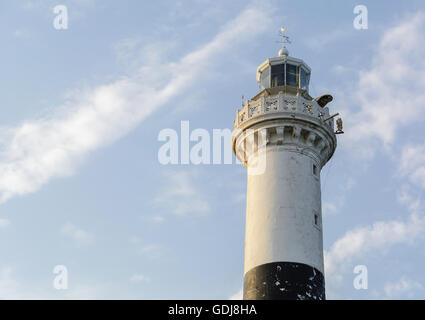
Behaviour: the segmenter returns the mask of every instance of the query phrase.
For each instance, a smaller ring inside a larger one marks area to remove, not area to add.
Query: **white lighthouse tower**
[[[331,158],[335,150],[337,143],[335,134],[342,133],[342,119],[337,120],[338,130],[334,133],[334,118],[337,114],[330,116],[326,104],[334,99],[328,94],[315,99],[310,96],[308,91],[311,69],[304,61],[290,56],[285,46],[287,38],[282,27],[283,45],[278,57],[268,59],[259,66],[257,72],[257,81],[260,86],[260,92],[250,100],[244,102],[242,109],[237,111],[232,141],[232,147],[237,157],[247,168],[246,237],[245,242],[244,299],[325,299],[325,288],[323,254],[321,196],[320,172],[322,168]]]

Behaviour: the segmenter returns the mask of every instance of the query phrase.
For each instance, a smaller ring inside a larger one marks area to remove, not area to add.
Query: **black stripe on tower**
[[[323,274],[315,268],[306,264],[290,262],[275,262],[261,265],[251,269],[244,275],[244,300],[325,300],[325,284]]]

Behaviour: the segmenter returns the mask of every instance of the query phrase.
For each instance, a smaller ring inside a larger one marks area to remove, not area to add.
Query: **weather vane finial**
[[[280,35],[282,39],[282,40],[278,42],[282,43],[282,47],[279,52],[279,56],[288,56],[289,54],[288,48],[287,50],[285,43],[291,43],[288,36],[286,36],[285,31],[286,33],[286,29],[285,27],[281,27],[280,31]]]

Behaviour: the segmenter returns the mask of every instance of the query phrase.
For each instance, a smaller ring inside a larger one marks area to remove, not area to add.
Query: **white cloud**
[[[13,37],[20,38],[27,38],[29,35],[28,30],[22,29],[19,29],[15,30],[13,34],[15,36]]]
[[[425,188],[425,143],[421,145],[409,145],[404,147],[402,151],[401,158],[399,166],[399,171],[401,175],[408,177],[410,182],[419,187]]]
[[[339,206],[332,202],[326,202],[328,201],[324,202],[322,208],[323,216],[329,216],[334,215],[339,213],[338,208]]]
[[[99,292],[98,287],[88,286],[90,285],[88,285],[79,284],[74,286],[65,292],[65,299],[74,300],[92,300],[99,299]]]
[[[47,292],[38,290],[34,291],[30,288],[24,286],[26,283],[18,281],[15,273],[15,269],[11,266],[4,266],[0,268],[0,299],[11,300],[26,300],[43,299],[47,299],[51,298]]]
[[[89,244],[93,242],[94,238],[93,234],[90,233],[68,222],[61,229],[61,233],[66,236],[71,238],[72,239],[79,245],[84,245]]]
[[[145,215],[141,217],[141,220],[152,223],[156,224],[160,224],[166,221],[165,217],[162,215],[156,214],[152,214],[154,215]]]
[[[33,192],[53,178],[66,176],[72,174],[80,162],[91,152],[114,142],[139,124],[154,111],[191,86],[199,81],[199,77],[206,68],[211,68],[213,63],[224,56],[238,45],[247,43],[267,29],[270,19],[266,10],[249,6],[235,18],[224,26],[220,32],[208,43],[177,61],[152,65],[143,65],[139,67],[139,74],[132,76],[125,76],[114,82],[96,87],[90,90],[82,91],[77,90],[70,94],[68,99],[56,112],[45,118],[25,121],[19,126],[0,129],[0,201],[4,202],[13,197]]]
[[[355,186],[356,182],[353,177],[347,176],[340,180],[343,180],[332,194],[332,201],[328,200],[323,202],[322,211],[324,217],[326,217],[339,214],[343,209],[345,205],[347,197],[351,194],[351,189]]]
[[[4,266],[0,268],[0,299],[11,300],[19,300],[50,299],[55,298],[50,295],[51,292],[40,290],[35,291],[30,288],[25,286],[26,282],[22,281],[18,281],[15,270],[12,266]]]
[[[243,289],[242,287],[239,291],[229,297],[229,300],[242,300],[243,298]]]
[[[196,181],[200,179],[198,171],[192,171],[181,171],[169,172],[165,174],[165,186],[158,195],[154,198],[153,202],[155,206],[158,206],[171,213],[178,216],[197,216],[207,214],[211,209],[209,203],[205,198],[196,183]]]
[[[372,155],[375,151],[373,144],[380,141],[388,148],[393,142],[399,128],[418,121],[424,119],[425,83],[425,62],[423,58],[425,54],[425,39],[422,35],[425,31],[425,14],[420,12],[403,21],[398,25],[387,30],[381,39],[370,68],[361,70],[359,74],[359,80],[353,95],[355,105],[359,106],[359,112],[351,112],[346,110],[344,117],[346,125],[344,140],[345,144],[353,150],[363,151],[364,155]],[[359,142],[360,149],[355,149],[349,142]]]
[[[237,192],[233,198],[233,201],[236,203],[242,203],[246,202],[246,193],[244,192],[239,192],[238,194]]]
[[[425,51],[425,40],[422,35],[425,31],[425,14],[420,12],[403,21],[399,25],[387,30],[381,39],[370,68],[359,73],[359,80],[352,98],[359,103],[359,112],[346,111],[344,116],[346,124],[344,140],[345,147],[365,156],[373,156],[377,149],[375,143],[381,143],[389,150],[397,137],[398,129],[423,119],[423,102],[425,98],[425,62],[423,58]],[[352,229],[348,231],[325,252],[325,270],[331,293],[341,282],[345,274],[352,271],[353,264],[362,264],[370,253],[383,252],[398,244],[411,244],[422,238],[425,231],[425,217],[420,212],[421,206],[420,197],[415,197],[409,185],[405,184],[398,192],[398,202],[406,206],[410,214],[407,220],[395,220],[376,222],[371,225]],[[403,150],[398,173],[403,177],[408,176],[411,182],[422,186],[422,172],[425,162],[425,146],[407,146]],[[397,286],[388,284],[387,292],[395,291]],[[401,281],[400,288],[404,285]],[[328,205],[331,211],[333,207]]]
[[[5,266],[0,269],[0,299],[20,299],[22,298],[19,292],[19,287],[18,282],[14,279],[13,274],[13,268],[9,266]]]
[[[143,274],[137,273],[133,275],[132,276],[130,279],[131,282],[150,282],[151,278]]]
[[[10,224],[10,220],[5,218],[0,218],[0,229],[2,229],[8,227]]]
[[[385,296],[391,299],[399,299],[403,297],[412,298],[416,291],[424,289],[421,283],[409,279],[404,275],[401,279],[396,282],[390,283],[392,282],[387,282],[384,287]]]
[[[348,72],[352,72],[354,71],[350,68],[342,65],[334,65],[331,70],[333,72],[339,75],[342,75]]]
[[[355,261],[359,261],[359,259],[363,259],[372,252],[383,251],[397,244],[409,244],[413,243],[424,235],[425,231],[425,218],[414,213],[409,216],[408,221],[395,221],[377,222],[370,226],[360,227],[346,232],[344,236],[334,242],[330,249],[325,252],[325,270],[328,282],[332,285],[337,285],[342,281],[344,273],[346,273]]]
[[[154,244],[147,244],[138,249],[138,253],[143,256],[153,260],[157,259],[161,257],[161,252],[162,250],[160,245]]]
[[[410,185],[406,184],[400,187],[398,191],[397,199],[399,203],[407,207],[408,211],[412,213],[417,213],[422,209],[422,205],[420,196],[414,194],[414,193]]]
[[[153,222],[157,223],[161,223],[165,221],[165,218],[162,216],[158,215],[154,215],[149,219]]]
[[[141,242],[142,240],[141,241],[140,237],[136,236],[132,236],[129,238],[129,242],[133,244],[137,244]]]
[[[136,247],[136,253],[140,255],[149,259],[153,260],[157,259],[161,257],[163,248],[161,245],[153,243],[143,243],[143,241],[140,237],[136,236],[133,236],[129,238],[130,243]]]

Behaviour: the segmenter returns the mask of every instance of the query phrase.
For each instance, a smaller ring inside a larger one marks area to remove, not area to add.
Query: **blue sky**
[[[0,298],[226,299],[239,296],[242,287],[246,172],[240,164],[161,165],[158,160],[158,150],[163,144],[157,137],[161,130],[170,128],[180,132],[181,121],[189,120],[191,129],[231,129],[242,95],[248,98],[257,94],[256,67],[267,58],[277,56],[278,29],[285,24],[291,38],[290,55],[304,60],[312,69],[310,93],[314,98],[328,92],[335,97],[329,109],[342,115],[346,134],[339,136],[337,152],[321,173],[327,298],[350,299],[424,298],[425,278],[421,269],[425,259],[423,191],[425,187],[424,93],[425,89],[425,6],[422,1],[320,1],[231,1],[99,1],[95,0],[37,1],[0,1],[0,36],[2,40],[0,90],[2,115],[0,125]],[[368,30],[358,30],[353,27],[354,7],[360,3],[368,7]],[[56,30],[53,26],[55,5],[67,5],[69,17],[68,30]],[[353,267],[364,264],[368,270],[368,290],[355,290]],[[68,268],[68,290],[55,290],[53,269],[58,264]]]

